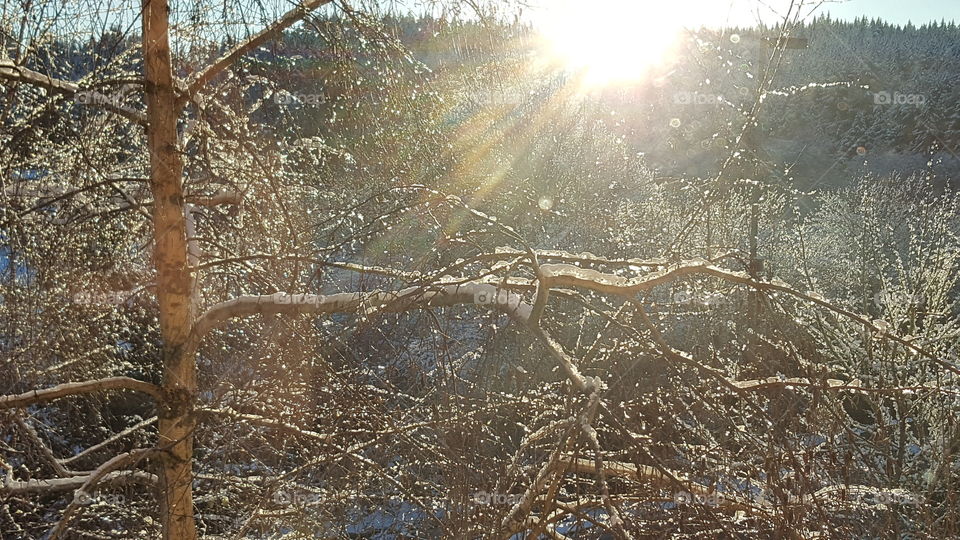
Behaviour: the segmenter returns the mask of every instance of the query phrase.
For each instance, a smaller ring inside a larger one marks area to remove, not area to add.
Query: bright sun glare
[[[633,81],[642,78],[650,68],[664,61],[683,28],[678,8],[669,1],[621,0],[593,0],[589,2],[565,0],[553,0],[545,5],[541,28],[552,55],[571,69],[583,74],[583,83],[594,86]]]

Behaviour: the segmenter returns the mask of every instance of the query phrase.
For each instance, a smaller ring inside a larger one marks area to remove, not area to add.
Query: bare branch
[[[155,416],[140,422],[135,425],[117,433],[103,441],[80,452],[72,456],[58,460],[60,463],[66,465],[83,457],[97,451],[118,440],[136,431],[154,423],[157,421],[157,417]]]
[[[148,394],[155,398],[160,399],[162,394],[160,388],[153,384],[127,377],[120,376],[81,382],[66,383],[42,390],[35,390],[17,395],[0,396],[0,409],[24,407],[38,403],[49,401],[63,397],[113,389],[119,389],[136,391]]]
[[[68,505],[62,517],[51,531],[49,537],[53,540],[59,538],[66,528],[83,497],[104,478],[109,474],[119,468],[124,467],[133,462],[139,461],[158,449],[152,448],[135,450],[115,456],[104,463],[90,474],[80,487],[75,491],[73,500]]]
[[[205,69],[189,83],[185,95],[181,96],[179,105],[195,96],[199,90],[218,74],[236,61],[240,57],[259,46],[263,43],[273,38],[284,30],[302,19],[310,12],[332,1],[333,0],[306,0],[288,12],[278,20],[243,43],[237,46],[225,54]]]

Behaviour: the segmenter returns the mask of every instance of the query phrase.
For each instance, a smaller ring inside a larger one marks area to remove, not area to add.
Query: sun
[[[567,0],[553,0],[543,5],[543,15],[539,25],[541,34],[546,41],[549,54],[572,70],[582,75],[583,83],[593,86],[640,80],[654,67],[666,61],[683,30],[682,13],[671,0],[592,0],[588,2]]]

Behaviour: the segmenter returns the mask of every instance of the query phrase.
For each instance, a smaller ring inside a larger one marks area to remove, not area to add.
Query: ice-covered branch
[[[114,442],[156,422],[158,417],[153,416],[115,434],[99,443],[79,452],[72,456],[58,460],[61,464],[65,465],[82,458],[103,448]]]
[[[804,378],[793,377],[789,378],[769,377],[764,379],[760,379],[737,381],[728,381],[735,387],[741,390],[757,390],[793,387],[805,387],[821,390],[847,391],[859,393],[873,393],[893,395],[908,395],[926,393],[936,393],[956,396],[960,395],[960,391],[930,385],[871,388],[865,387],[857,380],[846,382],[835,379],[827,379],[823,384]]]
[[[454,284],[440,284],[424,287],[411,287],[396,291],[383,291],[340,293],[328,295],[277,293],[269,295],[243,296],[213,306],[202,315],[194,326],[194,339],[199,339],[225,320],[257,314],[294,314],[402,312],[433,307],[442,307],[473,304],[500,310],[522,322],[528,320],[531,308],[519,295],[498,288],[492,284],[467,282]]]
[[[64,397],[69,396],[113,389],[118,389],[136,391],[148,394],[158,399],[162,396],[160,388],[150,383],[127,377],[120,376],[81,382],[64,383],[47,389],[35,390],[15,395],[0,396],[0,409],[23,407]]]
[[[27,83],[36,86],[68,95],[72,95],[79,91],[79,86],[74,83],[54,78],[18,65],[13,61],[9,59],[0,59],[0,78]]]
[[[186,202],[198,206],[237,205],[241,204],[243,200],[243,194],[238,192],[228,191],[220,191],[213,195],[207,196],[190,196],[186,197]]]
[[[41,438],[32,425],[23,421],[19,416],[16,420],[21,429],[27,434],[27,438],[37,447],[47,463],[51,466],[58,476],[63,477],[71,476],[71,471],[67,471],[60,460],[56,458],[53,452]]]
[[[768,510],[745,500],[734,498],[729,494],[725,494],[722,499],[711,490],[687,479],[678,473],[666,472],[654,467],[614,461],[602,461],[603,472],[606,476],[623,478],[651,484],[655,486],[683,490],[679,493],[689,496],[709,497],[711,501],[716,500],[718,505],[731,510],[741,511],[753,515],[768,515]],[[561,461],[570,473],[597,475],[597,462],[591,459],[568,456],[562,456]]]

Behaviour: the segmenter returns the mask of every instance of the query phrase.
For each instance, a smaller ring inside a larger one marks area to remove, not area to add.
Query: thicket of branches
[[[169,457],[182,441],[164,441],[157,421],[176,412],[197,419],[188,469],[196,534],[214,537],[653,537],[871,537],[889,534],[946,537],[957,534],[957,282],[960,271],[960,209],[953,192],[934,192],[925,178],[863,178],[852,187],[810,195],[747,173],[770,167],[743,143],[764,94],[776,88],[773,50],[769,75],[742,104],[749,114],[728,135],[729,160],[710,178],[659,179],[607,121],[604,106],[526,68],[510,47],[527,39],[525,30],[490,18],[432,25],[432,34],[413,46],[376,6],[332,3],[303,14],[284,41],[332,51],[309,70],[268,39],[195,87],[199,75],[270,22],[284,19],[287,5],[239,2],[171,4],[172,63],[178,82],[177,153],[183,161],[182,200],[171,201],[183,217],[192,314],[185,350],[195,350],[196,384],[183,399],[168,372],[159,286],[156,149],[150,142],[138,4],[42,3],[4,7],[0,67],[0,256],[1,531],[12,538],[171,536]],[[756,206],[763,271],[750,271],[750,216]],[[423,50],[444,50],[458,45],[463,61],[425,65]],[[505,87],[523,97],[502,102],[485,97]],[[794,10],[778,31],[786,35],[797,21]]]

